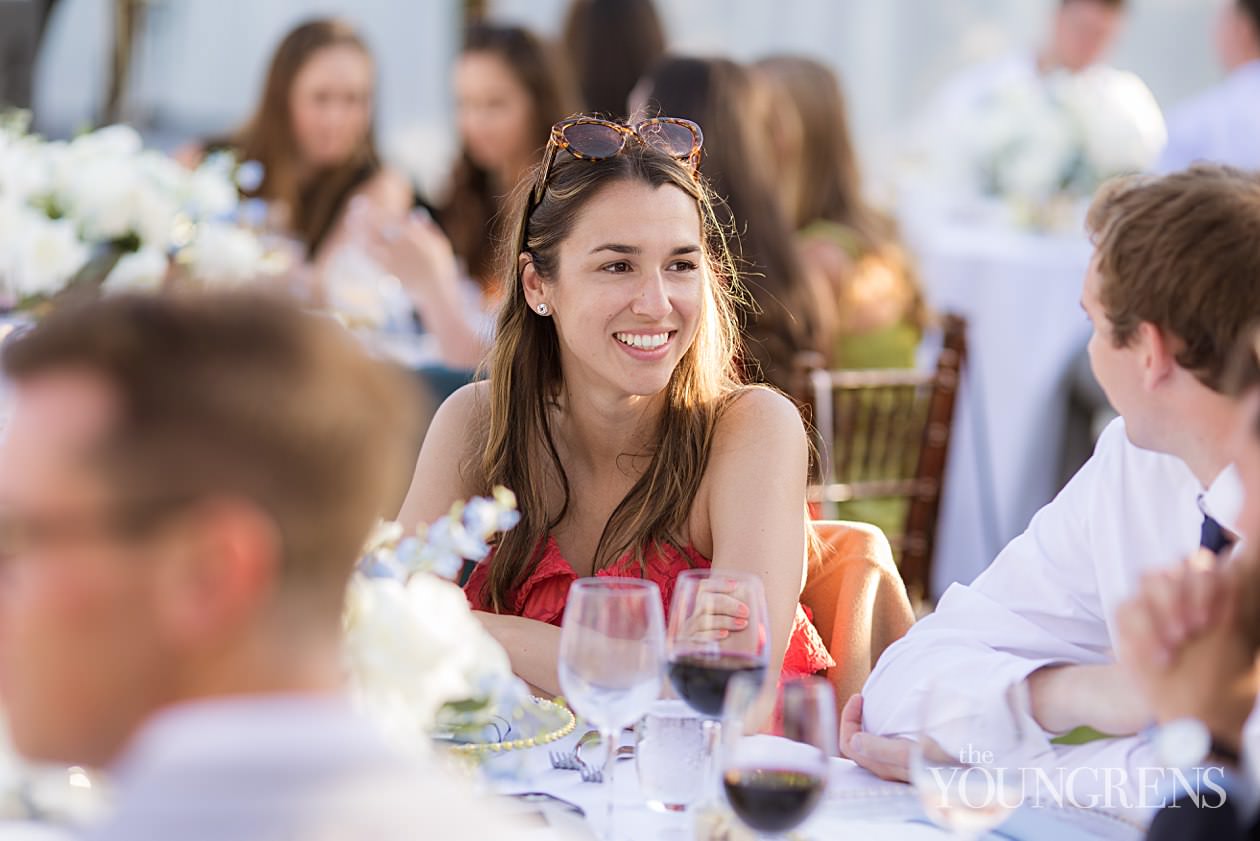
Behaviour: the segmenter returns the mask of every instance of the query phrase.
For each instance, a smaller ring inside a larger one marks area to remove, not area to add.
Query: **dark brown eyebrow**
[[[642,253],[642,249],[636,246],[626,244],[612,243],[606,243],[591,250],[591,255],[603,251],[610,251],[615,253],[635,255]],[[670,253],[671,256],[676,256],[689,254],[700,253],[700,245],[690,244],[675,247]]]
[[[607,243],[592,249],[590,253],[594,254],[603,251],[611,251],[617,253],[634,255],[641,253],[641,249],[635,246],[615,243]]]

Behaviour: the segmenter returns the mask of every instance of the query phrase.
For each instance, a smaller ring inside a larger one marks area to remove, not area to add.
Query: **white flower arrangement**
[[[7,306],[50,299],[77,278],[99,266],[106,291],[160,287],[173,263],[200,283],[233,283],[256,275],[264,251],[253,234],[233,223],[238,211],[238,190],[233,178],[237,166],[229,154],[211,155],[197,170],[188,170],[161,152],[144,149],[139,133],[125,125],[111,125],[66,141],[48,141],[27,132],[28,116],[20,112],[0,117],[0,287]]]
[[[359,707],[382,723],[392,737],[423,752],[436,734],[480,731],[498,711],[519,706],[529,697],[525,687],[512,673],[506,652],[474,617],[463,590],[453,582],[466,560],[482,561],[489,552],[490,537],[517,524],[516,497],[504,488],[496,488],[492,498],[479,497],[455,505],[449,514],[411,537],[396,523],[382,523],[371,538],[358,568],[351,578],[343,620],[345,657],[353,696]]]
[[[1135,75],[1100,67],[1078,73],[1057,72],[1048,76],[1019,77],[996,89],[959,123],[954,137],[939,150],[939,166],[977,195],[1006,202],[1016,213],[1018,221],[1035,226],[1055,226],[1053,218],[1046,219],[1046,210],[1068,207],[1068,216],[1094,193],[1101,183],[1114,176],[1144,171],[1153,165],[1167,137],[1161,114],[1148,89]]]

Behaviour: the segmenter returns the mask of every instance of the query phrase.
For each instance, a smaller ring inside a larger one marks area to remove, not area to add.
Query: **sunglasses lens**
[[[620,151],[624,142],[624,136],[613,127],[594,123],[580,123],[566,126],[562,134],[574,152],[592,158],[605,158],[614,156]]]
[[[639,129],[640,135],[646,144],[675,158],[684,158],[691,154],[696,144],[697,139],[691,128],[684,124],[662,120],[645,123]]]

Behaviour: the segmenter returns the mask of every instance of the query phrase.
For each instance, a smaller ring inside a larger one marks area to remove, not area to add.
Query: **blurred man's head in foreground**
[[[334,323],[251,293],[111,298],[63,308],[8,344],[2,354],[12,408],[0,454],[0,694],[19,750],[33,759],[97,765],[109,762],[148,716],[166,704],[203,697],[328,689],[339,681],[336,653],[344,586],[368,531],[387,505],[394,473],[408,456],[411,425],[407,383],[394,371],[369,357]]]

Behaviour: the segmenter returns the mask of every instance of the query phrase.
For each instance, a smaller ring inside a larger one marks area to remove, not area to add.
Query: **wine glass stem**
[[[603,784],[606,789],[606,805],[605,826],[603,837],[606,841],[613,841],[615,829],[614,811],[615,795],[614,776],[620,731],[616,729],[611,730],[601,729],[600,733],[602,742],[606,749],[603,772]]]

